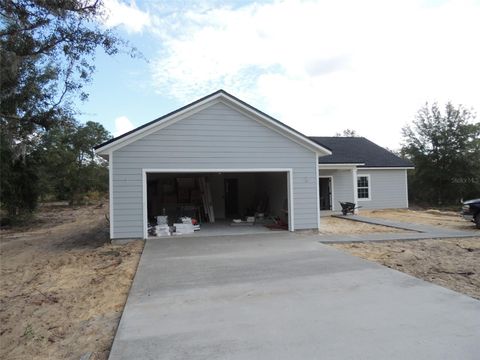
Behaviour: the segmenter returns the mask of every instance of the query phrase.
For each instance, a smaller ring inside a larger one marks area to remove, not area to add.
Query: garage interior
[[[195,231],[194,235],[223,234],[243,234],[263,232],[269,232],[273,230],[289,230],[289,221],[288,184],[286,172],[236,172],[196,173],[147,173],[147,208],[149,229],[157,224],[158,216],[167,216],[170,228],[184,217],[196,219],[200,226],[200,231]]]

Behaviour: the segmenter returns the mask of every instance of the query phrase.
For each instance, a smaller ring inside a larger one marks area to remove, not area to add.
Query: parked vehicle
[[[477,228],[480,229],[480,199],[474,199],[472,200],[464,201],[463,204],[462,212],[462,216],[467,220],[471,221],[475,223]]]

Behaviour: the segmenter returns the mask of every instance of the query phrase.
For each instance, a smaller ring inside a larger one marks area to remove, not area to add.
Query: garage
[[[220,90],[211,94],[96,147],[96,152],[109,161],[110,197],[110,238],[114,239],[149,238],[149,229],[157,225],[161,215],[162,226],[175,224],[184,217],[193,218],[199,222],[202,235],[222,229],[230,233],[246,232],[253,229],[271,232],[267,226],[275,224],[288,231],[319,229],[320,225],[318,162],[319,157],[332,154],[330,150],[313,141],[306,136],[224,91]],[[252,222],[252,216],[254,225],[236,223]]]
[[[157,220],[158,216],[166,216],[170,229],[183,218],[190,218],[200,225],[199,234],[257,233],[269,230],[290,230],[291,221],[289,208],[290,200],[289,180],[290,172],[277,169],[266,171],[237,170],[229,169],[210,172],[203,170],[186,170],[175,172],[168,170],[154,170],[146,171],[146,211],[147,217],[146,221],[149,237],[159,236],[151,229],[158,224]]]

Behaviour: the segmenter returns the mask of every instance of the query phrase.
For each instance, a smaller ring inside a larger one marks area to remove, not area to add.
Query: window
[[[368,175],[360,175],[358,176],[357,177],[357,194],[358,200],[370,200],[370,176]]]

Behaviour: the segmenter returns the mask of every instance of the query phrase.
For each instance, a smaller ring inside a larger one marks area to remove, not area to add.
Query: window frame
[[[357,190],[357,200],[360,201],[370,201],[372,196],[371,191],[371,179],[370,174],[357,174],[357,182],[356,186]],[[358,179],[362,177],[366,177],[367,179],[367,186],[361,186],[363,187],[358,186]],[[368,197],[364,198],[360,198],[359,195],[359,190],[361,189],[367,189],[368,191]]]

